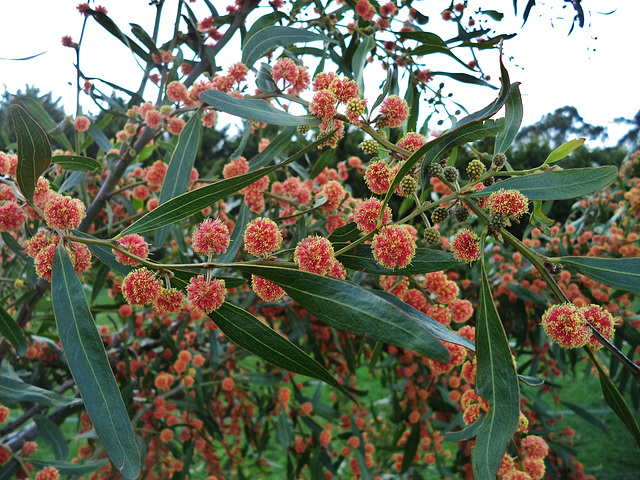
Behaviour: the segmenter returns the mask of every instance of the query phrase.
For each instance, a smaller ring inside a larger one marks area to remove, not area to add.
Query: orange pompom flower
[[[244,235],[244,247],[247,252],[255,256],[263,256],[271,254],[280,248],[282,241],[282,235],[276,223],[272,220],[268,218],[256,218],[247,224]]]
[[[207,313],[217,310],[221,306],[224,301],[224,297],[227,292],[224,281],[220,279],[214,279],[207,281],[205,276],[192,277],[187,287],[188,297],[188,301],[194,306]]]
[[[396,267],[403,268],[409,264],[415,254],[415,242],[410,232],[401,226],[385,226],[375,235],[371,244],[373,255],[379,264],[387,268],[392,269]]]
[[[19,228],[24,222],[26,218],[24,211],[20,208],[16,202],[10,201],[0,201],[0,232],[7,232]]]
[[[559,345],[566,348],[576,348],[584,346],[591,339],[591,331],[589,327],[586,323],[586,318],[581,309],[570,303],[564,303],[566,304],[554,305],[543,314],[541,322],[544,329],[550,339]]]
[[[336,105],[338,99],[332,90],[321,90],[315,93],[310,104],[310,108],[313,114],[320,118],[325,122],[331,121],[337,112]]]
[[[81,132],[87,131],[90,125],[90,120],[85,116],[78,116],[74,121],[74,128],[78,131],[83,131]]]
[[[117,240],[120,246],[132,254],[143,259],[147,258],[149,254],[149,248],[147,243],[142,236],[135,234],[129,234]],[[139,261],[124,254],[118,251],[113,250],[117,261],[125,265],[132,266],[138,265]]]
[[[386,194],[394,178],[391,170],[385,162],[381,160],[377,160],[372,162],[367,166],[364,177],[366,184],[373,193],[381,195],[382,194]]]
[[[131,305],[147,305],[153,303],[160,295],[162,288],[162,284],[161,280],[156,278],[153,272],[145,268],[143,268],[130,272],[123,280],[121,289],[124,299]]]
[[[500,215],[505,218],[512,219],[516,219],[520,217],[528,211],[528,199],[517,190],[507,190],[501,189],[490,195],[487,202],[491,215]]]
[[[355,221],[358,229],[362,230],[366,233],[373,231],[377,226],[378,220],[382,206],[382,202],[375,198],[371,198],[364,201],[355,211],[353,217],[353,221]],[[385,206],[382,221],[383,225],[391,221],[392,215],[391,209],[387,206]]]
[[[194,252],[206,254],[210,255],[223,253],[229,247],[230,239],[229,230],[225,223],[218,219],[214,219],[208,218],[198,226],[192,237],[192,247]]]
[[[39,472],[36,476],[36,480],[58,480],[59,478],[59,473],[57,469],[53,467],[45,467],[44,469]]]
[[[466,263],[480,259],[481,252],[478,236],[467,229],[463,229],[456,234],[451,244],[451,248],[454,254],[455,259]]]
[[[156,312],[163,314],[171,314],[180,312],[184,306],[185,298],[184,294],[175,288],[169,289],[162,289],[160,294],[155,301],[154,305]]]
[[[610,312],[597,305],[590,305],[581,308],[581,310],[585,320],[598,330],[607,340],[612,340],[614,333],[614,321]],[[592,350],[597,350],[603,346],[598,339],[591,333],[588,343]]]
[[[44,209],[44,218],[49,227],[55,229],[60,230],[73,229],[78,227],[85,216],[85,205],[79,200],[68,196],[58,195],[52,195]]]
[[[263,301],[270,302],[274,302],[280,300],[286,292],[283,289],[275,283],[271,281],[252,274],[252,289]]]
[[[299,267],[303,271],[324,275],[331,271],[334,265],[335,257],[333,247],[327,239],[319,236],[310,236],[300,241],[296,247],[294,254],[294,261]]]
[[[383,116],[383,122],[385,126],[394,127],[401,126],[407,118],[409,114],[409,108],[406,101],[397,95],[391,95],[384,100],[381,105],[380,110]]]

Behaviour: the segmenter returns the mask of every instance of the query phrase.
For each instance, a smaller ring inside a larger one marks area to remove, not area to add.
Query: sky
[[[522,11],[515,17],[511,0],[468,0],[471,11],[479,6],[504,12],[505,16],[499,26],[501,33],[517,32],[517,36],[504,43],[504,60],[512,81],[520,81],[524,110],[523,125],[535,123],[546,114],[566,105],[574,105],[587,123],[609,127],[609,145],[627,131],[611,121],[618,117],[632,118],[640,108],[640,94],[637,89],[640,67],[635,51],[637,20],[640,16],[640,2],[627,0],[582,0],[586,15],[585,28],[576,27],[569,36],[574,11],[562,0],[539,1],[522,29]],[[51,91],[68,113],[73,115],[76,105],[74,51],[61,45],[61,36],[70,35],[76,42],[80,37],[83,17],[75,10],[78,0],[31,0],[27,2],[1,2],[0,17],[5,20],[0,31],[0,58],[12,59],[45,53],[31,60],[21,61],[0,60],[0,86],[12,93],[33,84],[44,93]],[[109,35],[95,21],[89,20],[84,34],[81,55],[81,68],[86,75],[100,77],[137,91],[142,72],[129,50]],[[139,23],[148,33],[152,31],[155,9],[148,0],[103,0],[101,3],[124,32],[130,34],[129,23]],[[487,88],[461,84],[441,77],[433,82],[445,81],[447,90],[472,113],[490,103],[497,93]],[[480,65],[496,85],[499,77],[498,52],[492,49],[480,56]],[[171,33],[177,0],[165,0],[166,20],[159,39],[166,41]],[[444,39],[455,36],[455,26],[437,20],[426,25]],[[441,11],[451,3],[444,0],[427,0],[414,3],[430,14]],[[427,58],[432,70],[458,68],[441,55]],[[366,87],[365,94],[378,87],[382,76],[375,75]],[[189,5],[204,16],[208,10],[201,0]],[[86,99],[80,102],[86,113],[98,113],[95,107]],[[213,5],[223,11],[229,0],[212,0]],[[471,58],[466,51],[459,54],[465,61]],[[523,9],[527,2],[519,0],[519,9]],[[156,93],[149,90],[150,99],[154,101]],[[227,60],[231,63],[238,60],[230,55]]]

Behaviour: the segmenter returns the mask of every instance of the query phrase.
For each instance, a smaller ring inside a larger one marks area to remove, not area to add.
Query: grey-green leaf
[[[482,267],[482,280],[479,294],[476,331],[476,340],[477,370],[475,387],[476,391],[489,405],[490,409],[485,420],[479,428],[475,445],[472,450],[472,461],[474,478],[478,480],[495,480],[503,456],[508,444],[518,425],[519,413],[519,389],[518,380],[507,338],[495,306],[483,262]]]
[[[596,281],[615,288],[636,293],[640,293],[640,258],[626,258],[614,259],[591,257],[566,256],[558,258],[562,263]]]
[[[75,272],[71,261],[61,242],[56,249],[52,270],[52,291],[53,307],[61,342],[72,374],[75,380],[96,431],[114,466],[128,479],[136,479],[140,473],[140,455],[127,412],[108,360],[103,342],[99,335],[86,299],[83,286]]]
[[[306,309],[325,323],[336,328],[357,334],[364,334],[371,338],[401,347],[441,362],[449,362],[449,353],[442,343],[422,324],[392,303],[376,295],[371,291],[349,282],[306,272],[284,268],[241,264],[235,267],[239,270],[254,274],[272,281],[284,288],[289,296]]]
[[[286,126],[308,125],[312,126],[321,124],[320,119],[314,115],[295,116],[288,113],[271,105],[266,101],[261,99],[237,98],[222,92],[215,90],[207,90],[201,93],[200,97],[202,101],[218,110],[244,119],[271,124]]]
[[[170,160],[160,195],[159,203],[162,204],[186,192],[188,187],[191,173],[193,167],[200,143],[202,134],[202,126],[200,109],[187,122],[179,136],[178,141]],[[169,232],[168,225],[157,230],[156,229],[155,240],[157,246],[162,246]]]
[[[286,46],[296,44],[294,43],[319,41],[335,43],[334,39],[306,30],[280,26],[270,26],[257,32],[252,36],[247,38],[243,45],[241,61],[250,69],[256,61],[268,51],[279,46]]]
[[[35,415],[34,420],[39,434],[42,439],[51,446],[56,460],[61,461],[67,461],[69,456],[69,449],[65,438],[59,426],[47,417],[40,415]]]
[[[11,112],[14,124],[18,148],[18,163],[16,173],[16,180],[19,187],[26,200],[31,204],[38,177],[50,166],[52,153],[50,144],[45,131],[27,112],[26,110],[18,105],[11,106]]]
[[[475,351],[475,344],[471,341],[446,327],[436,320],[404,302],[397,297],[385,291],[374,291],[375,294],[393,304],[399,308],[409,316],[413,318],[424,326],[432,335],[440,340],[455,344],[460,345],[472,351]]]
[[[363,75],[364,69],[369,53],[376,45],[375,39],[371,36],[364,36],[360,44],[353,55],[351,66],[354,78],[360,89],[361,95],[364,95],[364,86]]]
[[[350,397],[341,384],[331,375],[327,369],[290,341],[243,309],[229,303],[225,301],[220,308],[208,315],[212,321],[216,324],[229,340],[272,364],[293,372],[320,379],[333,386]]]
[[[48,406],[62,407],[80,403],[80,401],[71,397],[66,397],[51,391],[35,386],[5,375],[0,375],[0,403],[13,404],[25,401],[32,402]]]
[[[19,357],[26,355],[28,348],[27,340],[22,328],[17,323],[11,315],[0,305],[0,334],[13,346],[16,351],[16,353]]]
[[[338,257],[340,261],[346,268],[365,272],[378,275],[400,275],[423,274],[431,272],[440,271],[460,264],[451,253],[435,250],[421,248],[417,248],[415,255],[410,264],[404,268],[391,270],[379,264],[375,259],[371,250],[371,246],[362,244]]]
[[[58,164],[62,169],[69,170],[91,172],[96,172],[101,170],[102,166],[100,162],[92,158],[76,155],[56,155],[52,157],[52,163]]]
[[[576,198],[592,193],[608,185],[617,178],[617,169],[613,166],[602,166],[604,167],[573,169],[547,172],[510,178],[501,182],[497,182],[481,191],[469,195],[473,197],[486,197],[502,188],[517,190],[531,200],[556,200]]]
[[[523,116],[523,107],[519,87],[519,83],[515,83],[510,86],[509,95],[506,101],[505,106],[506,111],[505,118],[505,126],[503,130],[497,134],[495,145],[494,154],[500,153],[504,153],[508,150],[515,139],[520,128]]]
[[[587,346],[586,350],[592,361],[596,367],[605,399],[611,408],[634,438],[640,448],[640,428],[634,415],[619,391],[612,382],[608,375],[601,366],[599,361],[592,351]]]

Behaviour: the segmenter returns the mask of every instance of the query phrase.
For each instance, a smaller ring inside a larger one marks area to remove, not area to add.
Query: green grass
[[[583,464],[585,475],[593,475],[596,479],[635,480],[640,478],[640,448],[622,422],[609,407],[603,396],[599,380],[589,372],[578,372],[575,377],[566,376],[559,382],[562,386],[561,401],[575,404],[588,412],[602,422],[608,431],[608,435],[596,426],[562,404],[551,407],[558,413],[562,413],[563,417],[558,423],[558,429],[568,426],[575,430],[574,445],[577,460]],[[640,418],[640,412],[631,410],[636,415],[636,419]],[[629,402],[628,395],[625,399]]]

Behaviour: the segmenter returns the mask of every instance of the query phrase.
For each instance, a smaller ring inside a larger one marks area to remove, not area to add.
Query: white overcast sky
[[[565,105],[574,105],[587,122],[610,127],[611,143],[626,131],[610,123],[616,117],[632,118],[640,108],[640,95],[638,87],[640,72],[637,50],[637,23],[640,16],[640,0],[582,0],[587,16],[584,29],[576,27],[569,37],[573,9],[562,0],[538,0],[526,25],[521,29],[521,10],[515,18],[512,0],[469,0],[469,8],[495,9],[506,13],[500,29],[502,33],[518,32],[518,36],[504,43],[505,62],[512,81],[520,81],[524,107],[524,126],[539,121],[543,115]],[[20,58],[43,52],[47,53],[28,61],[0,61],[0,86],[13,93],[28,84],[36,86],[44,93],[52,91],[54,98],[62,97],[61,103],[69,114],[75,112],[75,56],[72,49],[62,47],[60,40],[64,34],[78,41],[83,18],[76,11],[77,0],[29,0],[17,3],[4,0],[0,2],[0,16],[3,20],[0,30],[0,58]],[[139,86],[141,71],[130,52],[91,19],[87,24],[82,49],[81,67],[86,75],[100,77],[135,90]],[[104,0],[102,4],[124,32],[130,35],[129,23],[137,23],[152,32],[155,9],[147,0]],[[442,77],[434,82],[444,81],[457,100],[472,112],[493,101],[496,92],[486,88],[465,86]],[[498,54],[493,50],[481,56],[481,66],[491,75],[494,82],[498,81]],[[436,15],[450,4],[447,0],[426,0],[413,3],[430,16]],[[171,32],[177,0],[166,0],[164,9],[167,22],[161,41],[167,41]],[[425,27],[440,27],[435,33],[446,39],[456,35],[454,24],[441,26],[441,21],[435,19]],[[432,56],[434,71],[445,68],[446,60]],[[203,1],[190,5],[204,17],[208,11]],[[212,0],[213,4],[223,12],[230,0]],[[238,60],[234,54],[225,59],[230,63]],[[92,112],[90,104],[82,102],[83,108]],[[519,8],[524,8],[526,0],[518,0]],[[468,55],[464,52],[460,54],[466,61]],[[368,97],[378,96],[366,91]]]

